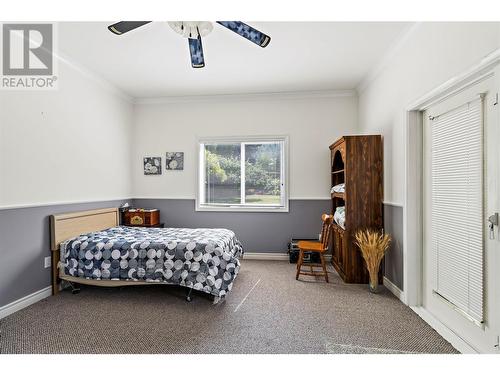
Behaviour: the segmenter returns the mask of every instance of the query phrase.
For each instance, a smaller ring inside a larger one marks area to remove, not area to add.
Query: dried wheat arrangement
[[[372,291],[376,290],[378,283],[378,274],[381,261],[383,258],[385,253],[389,247],[391,240],[391,235],[385,234],[368,229],[358,230],[355,234],[355,244],[359,247],[363,257],[365,260],[370,277],[370,288]]]

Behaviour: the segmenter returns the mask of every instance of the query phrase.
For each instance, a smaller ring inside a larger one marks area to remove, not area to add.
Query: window
[[[197,210],[248,211],[288,211],[287,186],[286,182],[287,148],[287,137],[266,137],[252,138],[243,138],[202,139],[199,143],[199,174]]]

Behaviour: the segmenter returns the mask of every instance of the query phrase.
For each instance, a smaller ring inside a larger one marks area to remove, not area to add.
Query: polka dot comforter
[[[201,228],[197,229],[179,228],[133,228],[122,226],[82,235],[64,242],[61,246],[61,265],[66,275],[97,280],[125,280],[163,283],[179,285],[208,293],[220,299],[225,297],[231,290],[240,267],[240,258],[243,254],[242,246],[232,231],[225,229],[215,229]]]

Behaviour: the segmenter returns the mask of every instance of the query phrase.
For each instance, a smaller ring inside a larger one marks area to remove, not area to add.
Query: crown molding
[[[134,103],[139,105],[146,104],[163,104],[189,102],[199,102],[228,101],[243,101],[254,100],[273,99],[277,100],[296,99],[321,98],[352,97],[358,96],[356,90],[311,90],[309,91],[268,92],[256,93],[223,94],[203,95],[169,96],[157,97],[134,98]]]
[[[399,36],[379,61],[365,76],[361,81],[356,88],[358,95],[361,95],[372,82],[384,71],[408,40],[421,26],[423,22],[416,22],[409,25],[405,30],[401,32]]]
[[[479,62],[460,74],[452,77],[434,89],[407,105],[407,111],[424,111],[430,106],[443,99],[476,83],[493,74],[493,69],[498,65],[500,65],[500,47],[485,56]]]
[[[100,87],[132,104],[134,102],[134,98],[123,91],[98,74],[79,63],[72,58],[61,51],[57,51],[57,53],[54,53],[54,57],[59,61],[63,63],[84,77],[89,79],[100,86]]]

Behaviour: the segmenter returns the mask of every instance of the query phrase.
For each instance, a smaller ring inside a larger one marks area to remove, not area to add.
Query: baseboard
[[[286,253],[272,253],[250,252],[245,252],[243,258],[243,259],[252,260],[263,260],[278,261],[276,260],[284,261],[288,261],[290,256]],[[331,259],[331,255],[327,254],[323,256],[328,263]]]
[[[464,340],[453,331],[440,321],[423,307],[421,306],[410,306],[410,308],[443,337],[447,341],[456,349],[460,352],[466,354],[476,354],[480,352]]]
[[[20,310],[41,300],[48,297],[52,295],[52,290],[51,285],[45,288],[28,295],[10,303],[4,306],[0,307],[0,319],[1,319]]]
[[[403,290],[401,290],[393,283],[387,278],[384,275],[383,280],[383,285],[393,294],[402,302],[405,303]]]
[[[245,252],[243,258],[243,259],[248,260],[270,260],[277,261],[275,260],[288,261],[289,257],[287,253],[267,253],[249,252]]]

